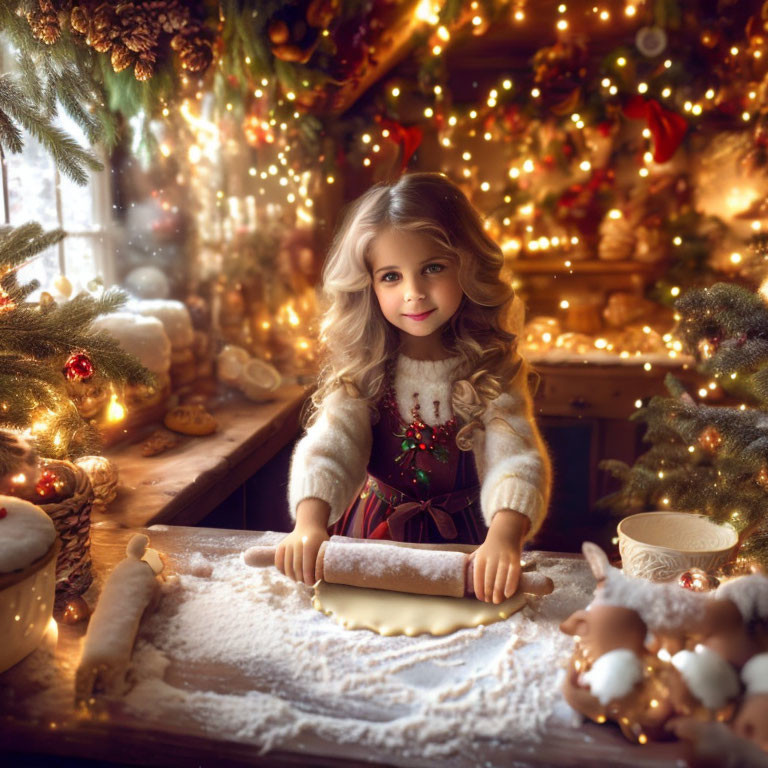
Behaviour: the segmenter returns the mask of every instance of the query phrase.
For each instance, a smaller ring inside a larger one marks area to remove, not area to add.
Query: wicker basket
[[[61,613],[71,598],[82,595],[90,586],[93,579],[90,552],[90,518],[94,494],[88,475],[79,467],[69,461],[46,459],[41,462],[42,469],[56,474],[57,493],[52,500],[38,504],[51,518],[61,541],[56,568],[56,593],[54,607],[55,613]]]

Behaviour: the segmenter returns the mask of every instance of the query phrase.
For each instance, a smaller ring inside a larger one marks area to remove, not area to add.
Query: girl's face
[[[370,260],[374,291],[385,318],[401,332],[416,337],[428,337],[439,338],[441,330],[459,308],[463,295],[458,278],[458,266],[449,254],[440,252],[437,245],[426,237],[409,232],[388,228],[377,236],[372,246]]]

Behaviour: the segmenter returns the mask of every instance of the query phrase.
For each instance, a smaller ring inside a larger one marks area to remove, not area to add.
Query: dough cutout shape
[[[330,583],[320,580],[314,586],[313,607],[332,618],[339,624],[348,629],[368,629],[384,636],[428,634],[438,636],[450,634],[462,628],[471,628],[504,620],[527,605],[527,594],[519,592],[499,604],[487,603],[476,599],[414,594],[366,588]]]

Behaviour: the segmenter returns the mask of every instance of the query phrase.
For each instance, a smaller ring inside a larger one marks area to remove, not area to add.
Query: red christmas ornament
[[[80,352],[71,354],[63,369],[63,373],[67,379],[71,381],[78,380],[86,380],[92,377],[95,369],[91,360],[86,353]]]
[[[3,508],[0,508],[0,519],[1,519],[7,516],[7,510],[5,507],[1,507]]]
[[[36,493],[43,501],[52,497],[57,493],[56,483],[57,477],[51,470],[43,470],[35,488]]]
[[[695,592],[703,592],[715,589],[719,584],[719,580],[713,576],[702,570],[697,568],[693,568],[682,573],[678,578],[678,584],[685,589]]]

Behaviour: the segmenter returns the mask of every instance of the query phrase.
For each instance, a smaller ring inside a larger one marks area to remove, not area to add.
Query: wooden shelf
[[[555,258],[551,257],[522,259],[514,259],[509,262],[514,273],[519,275],[556,274],[586,274],[590,275],[609,274],[635,274],[647,276],[655,273],[659,268],[659,263],[646,263],[634,261],[605,261],[596,259],[580,260],[570,260],[565,256]],[[570,261],[570,266],[566,266],[566,261]]]
[[[303,385],[292,384],[281,387],[270,402],[254,403],[233,394],[232,399],[210,409],[220,424],[216,434],[203,437],[179,436],[179,445],[158,457],[143,457],[140,442],[110,448],[105,454],[118,468],[120,479],[117,496],[104,513],[94,513],[92,520],[125,527],[141,527],[158,523],[195,525],[297,436],[300,430],[299,419],[302,406],[311,390]],[[145,433],[151,432],[153,427],[147,427]]]

